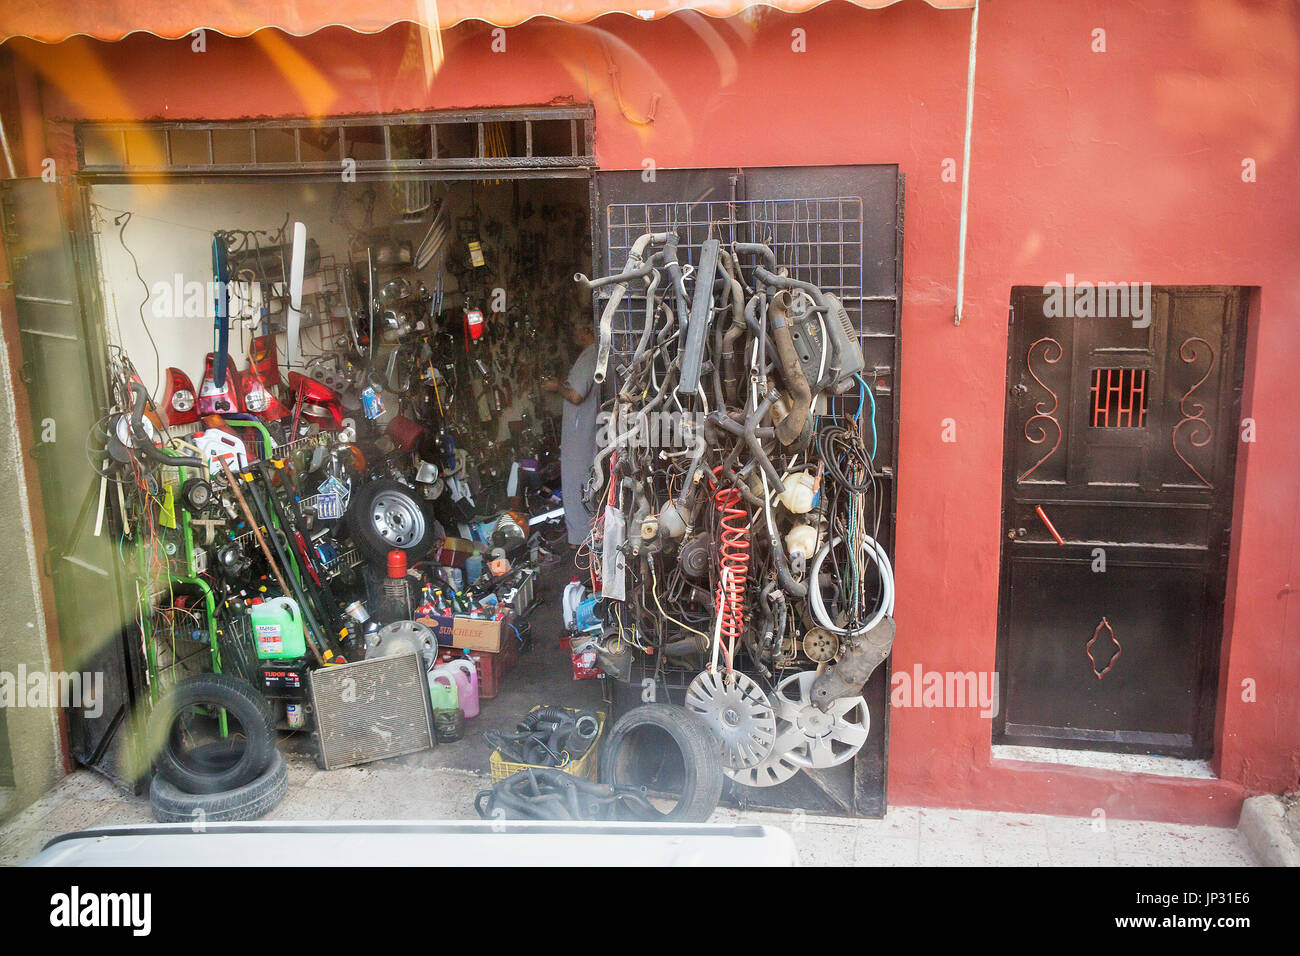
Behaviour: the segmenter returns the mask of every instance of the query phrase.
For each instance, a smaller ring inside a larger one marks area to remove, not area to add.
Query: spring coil
[[[735,651],[744,629],[745,597],[750,551],[749,516],[740,491],[732,487],[721,487],[714,493],[714,501],[721,523],[720,573],[716,603],[720,620],[720,631],[731,653]]]

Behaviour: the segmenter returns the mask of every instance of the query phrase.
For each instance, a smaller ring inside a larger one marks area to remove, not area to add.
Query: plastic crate
[[[505,759],[499,752],[494,750],[490,757],[490,772],[492,781],[496,783],[526,769],[559,769],[566,773],[595,782],[598,778],[598,752],[606,720],[606,712],[599,709],[596,713],[599,725],[596,737],[587,751],[582,757],[556,768],[514,762]],[[570,713],[581,713],[580,709],[566,707],[562,709]],[[539,709],[540,705],[530,709],[530,713]]]
[[[474,664],[478,674],[480,699],[492,699],[499,695],[502,683],[506,675],[513,667],[517,660],[516,641],[511,633],[509,642],[503,643],[502,650],[496,653],[476,650],[465,651],[443,647],[438,656],[439,663],[444,663],[467,656]]]

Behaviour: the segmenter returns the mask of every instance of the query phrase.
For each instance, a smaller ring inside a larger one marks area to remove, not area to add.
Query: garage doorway
[[[213,345],[211,248],[215,232],[230,233],[231,264],[268,291],[280,277],[293,221],[306,224],[308,244],[299,358],[289,366],[283,304],[268,299],[260,317],[231,322],[228,350],[232,367],[246,372],[256,339],[273,338],[281,377],[294,372],[333,385],[338,371],[320,358],[356,332],[343,316],[373,286],[378,295],[403,276],[424,284],[447,327],[460,336],[464,311],[481,311],[487,331],[471,355],[458,340],[442,352],[456,360],[435,369],[443,405],[436,419],[449,430],[482,434],[472,453],[471,510],[437,499],[431,508],[450,537],[470,537],[477,517],[503,511],[514,448],[524,439],[541,448],[558,446],[557,400],[538,392],[540,376],[515,374],[516,364],[563,379],[577,350],[564,330],[589,307],[571,276],[591,270],[590,176],[593,165],[591,108],[578,106],[403,114],[318,120],[89,124],[76,128],[80,167],[71,203],[83,213],[75,228],[43,232],[67,238],[85,296],[80,316],[93,339],[126,356],[157,401],[168,387],[168,367],[177,367],[198,387]],[[118,751],[133,703],[149,693],[130,568],[103,561],[125,599],[109,626],[94,627],[93,643],[128,661],[129,677],[110,685],[103,717],[69,714],[74,757],[126,783],[128,758]],[[513,729],[517,718],[541,700],[591,707],[602,699],[602,681],[574,682],[569,660],[552,646],[524,655],[474,730]],[[158,642],[157,670],[205,666],[204,646]],[[560,630],[559,595],[541,581],[535,623],[539,633]],[[34,348],[25,374],[35,382],[67,381],[66,365]],[[419,269],[414,262],[435,218],[454,255],[436,256]],[[394,405],[402,384],[385,360],[395,353],[381,345],[375,371]],[[86,434],[100,411],[58,415],[61,432]],[[452,766],[477,767],[482,754],[469,745],[439,752]],[[65,524],[92,526],[58,495],[45,500]],[[87,484],[81,442],[68,476],[48,473],[52,482]],[[55,599],[62,619],[85,619],[77,592]],[[556,566],[556,581],[567,584],[570,568]],[[50,411],[38,401],[32,411],[38,421]],[[79,540],[103,543],[88,530]],[[183,436],[192,426],[169,427]]]
[[[1017,287],[1012,294],[1004,470],[999,656],[1002,700],[994,730],[997,743],[1206,758],[1212,747],[1244,359],[1246,290],[1230,287],[1128,287]]]
[[[356,332],[333,321],[331,305],[372,263],[356,253],[390,242],[400,259],[403,241],[419,248],[418,218],[428,199],[444,208],[459,245],[484,247],[488,266],[468,259],[456,277],[457,307],[491,310],[493,293],[504,288],[508,300],[535,318],[574,314],[570,296],[535,294],[542,285],[560,283],[574,292],[573,273],[607,274],[622,264],[628,231],[664,214],[681,227],[688,260],[711,229],[745,230],[790,252],[794,271],[838,292],[858,330],[873,398],[882,488],[880,541],[892,553],[894,535],[903,179],[896,166],[666,170],[647,180],[641,172],[595,172],[590,110],[551,121],[542,109],[277,123],[151,124],[148,128],[100,126],[79,129],[83,200],[95,228],[103,326],[135,359],[140,377],[159,395],[167,366],[180,362],[197,384],[211,343],[211,320],[184,314],[192,295],[187,281],[205,275],[212,233],[238,223],[258,236],[239,248],[241,269],[282,269],[286,210],[305,222],[319,254],[308,254],[311,301],[304,314],[302,372],[332,340]],[[743,805],[878,816],[886,807],[889,672],[879,669],[865,692],[871,714],[870,742],[851,763],[805,774],[770,790],[730,786],[729,798]],[[502,697],[485,714],[508,730],[523,711],[549,697],[584,706],[610,681],[573,684],[566,659],[541,646],[524,661],[561,660],[565,670],[522,670],[506,680]],[[478,425],[502,432],[516,416],[517,390],[501,388],[501,370],[494,361],[464,368],[459,381],[474,388],[469,410]],[[229,346],[235,366],[244,366],[254,332],[277,337],[283,358],[284,328],[273,313],[260,328],[233,326]],[[493,272],[492,247],[510,232],[518,273],[548,282],[527,284]],[[535,334],[541,325],[523,321],[516,349],[534,355],[555,338]],[[169,294],[177,314],[157,318],[158,287]],[[461,746],[466,761],[465,770],[481,765],[481,751]],[[542,590],[545,613],[558,612],[558,594]],[[578,247],[557,255],[557,232],[577,242]],[[680,700],[681,683],[663,688],[660,700]],[[518,224],[532,221],[538,236],[526,240]],[[140,645],[139,634],[126,634],[127,647]]]

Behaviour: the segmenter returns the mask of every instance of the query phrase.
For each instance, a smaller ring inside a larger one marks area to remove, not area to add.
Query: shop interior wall
[[[538,19],[506,32],[506,51],[494,53],[491,27],[467,23],[443,34],[446,63],[430,74],[420,33],[403,26],[366,39],[333,28],[302,40],[268,32],[245,41],[208,36],[207,53],[140,35],[111,45],[72,40],[56,48],[16,47],[43,77],[46,118],[184,118],[353,113],[591,100],[595,107],[597,162],[605,169],[898,162],[907,179],[897,568],[899,589],[894,671],[994,669],[1008,304],[1011,286],[1080,279],[1259,286],[1259,309],[1250,331],[1245,414],[1257,420],[1259,438],[1239,455],[1240,525],[1235,527],[1215,766],[1226,783],[1217,791],[1176,781],[1058,767],[1028,771],[991,758],[991,724],[973,709],[900,708],[891,723],[891,802],[1187,817],[1229,822],[1235,793],[1294,787],[1300,768],[1300,614],[1288,612],[1300,566],[1296,529],[1300,434],[1291,387],[1300,361],[1300,286],[1294,266],[1300,220],[1293,189],[1300,176],[1300,9],[1287,0],[1210,0],[1158,9],[1136,1],[1047,5],[1026,0],[998,0],[982,7],[971,176],[969,253],[964,323],[953,325],[969,14],[934,10],[917,1],[866,12],[833,1],[797,17],[762,9],[724,21],[685,12],[651,24],[615,16],[577,27]],[[948,419],[956,425],[956,442],[942,440]],[[1243,700],[1246,680],[1256,684],[1254,700]]]
[[[159,396],[165,384],[158,377],[170,365],[187,372],[197,388],[212,341],[211,240],[215,230],[255,230],[275,235],[287,221],[302,220],[323,254],[344,265],[352,247],[364,258],[364,232],[391,227],[396,235],[418,245],[429,219],[409,224],[399,220],[405,184],[378,180],[358,183],[162,184],[95,185],[91,192],[92,220],[97,231],[108,337],[130,356],[146,385]],[[522,274],[516,269],[521,232],[587,222],[587,183],[583,180],[446,181],[433,184],[434,201],[445,204],[449,221],[475,220],[486,259],[483,276],[462,290],[445,257],[438,257],[415,275],[432,290],[442,273],[445,323],[458,324],[465,304],[484,310],[490,328],[508,317],[537,322],[557,348],[547,374],[562,374],[573,351],[565,322],[587,312],[568,276],[589,269],[589,248],[550,269],[549,276]],[[532,391],[516,390],[497,419],[496,437],[506,437],[510,420],[535,412]],[[306,328],[300,336],[304,360],[330,350],[332,340],[318,328]],[[246,369],[250,331],[236,324],[230,332],[230,355],[238,367]],[[454,235],[449,255],[466,258],[465,241]],[[558,400],[546,395],[541,411],[555,415]],[[492,312],[496,288],[502,288],[503,314]],[[286,355],[284,334],[277,336],[282,363]],[[123,231],[118,220],[125,211],[132,214]],[[556,269],[566,274],[564,283],[554,282]]]
[[[213,314],[211,244],[215,229],[279,230],[287,218],[302,220],[324,254],[334,253],[342,264],[347,251],[347,232],[333,216],[340,184],[187,185],[167,184],[95,185],[91,195],[93,219],[98,229],[101,272],[109,340],[121,346],[132,360],[145,384],[159,397],[164,384],[159,376],[171,365],[187,373],[197,388],[203,373],[205,357],[213,348]],[[232,328],[229,352],[239,368],[247,368],[247,332]],[[317,340],[310,330],[303,337],[305,355],[319,351]],[[124,211],[132,214],[122,236],[115,221]]]

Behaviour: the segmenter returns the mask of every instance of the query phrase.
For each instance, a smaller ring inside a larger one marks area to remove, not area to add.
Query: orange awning
[[[644,19],[659,19],[687,9],[715,17],[734,16],[749,7],[765,7],[796,14],[820,5],[826,0],[774,0],[764,3],[749,3],[742,0],[695,0],[688,2],[653,0],[617,5],[607,0],[549,0],[545,3],[516,0],[204,0],[188,3],[175,0],[4,0],[0,5],[0,42],[21,36],[52,44],[79,34],[111,42],[139,31],[174,40],[202,28],[237,38],[270,26],[300,37],[330,26],[343,26],[360,33],[377,33],[400,22],[435,23],[443,30],[467,20],[479,20],[502,26],[514,26],[537,16],[578,23],[614,12]],[[924,0],[935,8],[970,9],[976,0]],[[887,7],[899,0],[847,0],[860,8]]]

